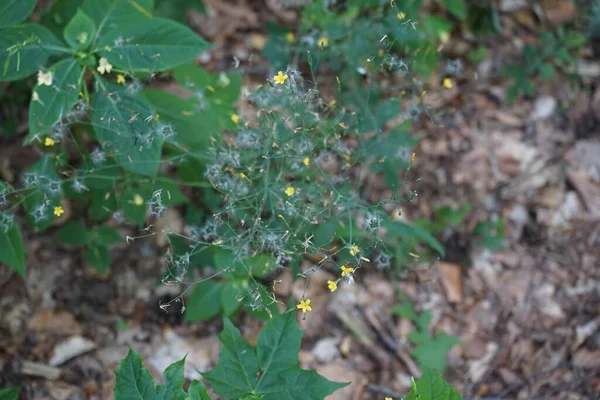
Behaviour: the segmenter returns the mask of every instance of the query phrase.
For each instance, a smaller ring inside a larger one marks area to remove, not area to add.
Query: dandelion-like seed
[[[156,129],[156,133],[163,138],[163,141],[167,141],[176,136],[176,133],[171,124],[159,124]]]
[[[14,217],[12,214],[5,212],[1,212],[0,215],[0,231],[8,232],[8,231],[12,226],[14,221]]]
[[[76,193],[81,193],[81,192],[89,190],[80,180],[76,179],[75,178],[72,182],[71,187]]]
[[[31,173],[24,173],[22,177],[22,183],[25,188],[31,188],[39,185],[40,181],[40,178],[38,174],[33,172]]]
[[[309,299],[304,300],[304,299],[300,301],[301,302],[297,305],[297,309],[300,309],[304,315],[307,311],[308,312],[312,311],[312,307],[310,306],[311,300]]]
[[[236,137],[236,145],[241,149],[257,149],[261,147],[260,139],[257,133],[249,130],[242,130]]]
[[[104,152],[98,147],[96,147],[92,152],[90,155],[91,157],[92,163],[96,165],[100,165],[104,163],[106,160],[106,156]]]
[[[37,223],[47,218],[46,211],[46,205],[47,204],[44,203],[40,204],[33,210],[32,215],[34,217],[34,221]]]
[[[62,187],[61,182],[57,180],[49,179],[46,185],[47,190],[49,191],[51,195],[56,196],[62,194]]]
[[[392,256],[389,254],[384,252],[380,252],[376,257],[374,261],[376,267],[381,270],[390,268],[391,264]]]

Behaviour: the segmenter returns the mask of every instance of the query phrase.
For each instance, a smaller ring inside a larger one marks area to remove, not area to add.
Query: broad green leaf
[[[105,275],[107,272],[111,264],[111,256],[110,251],[107,247],[99,245],[92,245],[86,249],[85,257],[88,263],[101,275]]]
[[[227,398],[236,399],[252,396],[258,397],[262,396],[263,400],[293,400],[297,399],[320,400],[348,384],[329,381],[313,371],[302,370],[298,366],[298,353],[300,349],[302,332],[298,327],[295,313],[291,312],[284,315],[275,315],[262,330],[258,338],[256,349],[252,348],[242,337],[238,329],[228,320],[224,320],[224,328],[219,337],[223,344],[217,367],[203,375],[211,384],[216,393]]]
[[[91,118],[98,139],[105,153],[113,157],[123,168],[140,175],[155,176],[159,166],[163,141],[163,137],[156,132],[154,125],[153,112],[149,104],[140,96],[131,95],[120,88],[102,81],[104,88],[97,91],[93,96],[93,106]]]
[[[51,85],[41,84],[37,84],[34,88],[32,98],[29,109],[29,133],[24,144],[30,143],[33,139],[38,138],[52,130],[55,125],[65,118],[68,112],[78,100],[82,75],[82,69],[79,63],[73,59],[69,58],[58,62],[49,69],[53,76]]]
[[[445,372],[447,364],[447,354],[453,346],[459,343],[456,337],[455,337],[442,333],[427,339],[421,344],[417,345],[411,353],[418,363],[421,368],[425,367],[437,370],[441,373]]]
[[[242,286],[242,282],[235,281],[231,281],[224,284],[222,289],[220,293],[220,299],[222,311],[224,316],[228,317],[232,314],[239,308],[240,304],[239,297],[243,290]]]
[[[81,9],[95,22],[97,29],[96,37],[101,37],[105,31],[128,26],[134,23],[146,20],[151,18],[154,5],[154,0],[84,0]]]
[[[90,189],[91,205],[89,212],[90,218],[94,220],[101,220],[106,218],[116,211],[118,207],[116,194],[114,190],[100,189]]]
[[[0,3],[0,27],[13,26],[25,20],[32,12],[36,4],[37,0],[3,0]]]
[[[161,71],[173,68],[191,61],[200,53],[209,48],[210,44],[185,26],[173,21],[159,18],[154,18],[142,22],[110,31],[99,40],[98,47],[102,49],[98,53],[115,66],[134,71]]]
[[[11,225],[6,230],[0,227],[0,263],[5,264],[19,274],[24,279],[26,278],[25,267],[25,251],[21,231],[19,226],[14,220]]]
[[[185,313],[185,319],[187,322],[202,321],[207,320],[218,314],[221,310],[220,292],[222,289],[222,284],[219,282],[215,282],[212,280],[207,280],[198,284],[195,288],[187,303],[187,307]]]
[[[42,12],[41,19],[41,24],[48,28],[52,33],[58,36],[62,35],[62,33],[67,24],[73,17],[82,4],[83,0],[56,0],[52,2],[51,7]]]
[[[121,209],[125,217],[126,218],[134,222],[139,226],[143,225],[145,221],[148,209],[147,201],[150,201],[151,191],[144,187],[140,187],[136,188],[127,188],[122,194],[120,198]]]
[[[19,386],[17,387],[2,389],[0,389],[0,400],[17,400],[20,398],[20,394],[23,388]],[[203,400],[205,399],[200,399]]]
[[[37,24],[24,24],[7,28],[2,30],[0,36],[0,81],[12,81],[24,78],[39,70],[46,62],[50,56],[69,51],[63,45],[49,30],[42,26]]]
[[[59,183],[60,181],[51,157],[47,154],[28,169],[27,173],[32,176],[36,176],[38,184],[31,187],[24,199],[24,205],[27,218],[30,224],[40,231],[43,231],[49,227],[53,220],[58,217],[54,214],[54,207],[60,206],[61,196],[61,191],[49,191],[49,182]]]
[[[187,396],[183,390],[184,378],[184,372],[185,356],[183,359],[170,365],[165,371],[163,375],[164,377],[165,384],[157,386],[156,390],[157,396],[157,400],[185,400]]]
[[[68,45],[75,49],[86,48],[93,42],[96,31],[96,27],[94,21],[89,17],[79,8],[78,11],[65,28],[64,33],[64,38]]]
[[[460,393],[448,383],[437,373],[428,369],[425,369],[423,374],[420,379],[418,379],[409,392],[405,400],[462,400]]]
[[[115,400],[157,400],[156,386],[152,377],[148,370],[144,368],[140,355],[130,349],[128,354],[120,363],[116,373],[116,381],[114,391]]]
[[[92,231],[92,236],[91,241],[100,245],[105,246],[109,246],[121,240],[121,236],[117,230],[107,225],[103,225],[98,227]]]
[[[443,257],[445,253],[443,246],[432,236],[427,232],[420,228],[414,225],[410,225],[400,222],[395,222],[389,221],[384,224],[388,231],[389,235],[393,237],[396,236],[404,240],[408,240],[412,239],[417,241],[424,242],[439,253]]]
[[[189,400],[211,400],[211,399],[207,392],[207,387],[206,389],[205,385],[198,381],[194,381],[190,386],[189,390],[188,391],[189,396]]]
[[[464,0],[442,0],[442,2],[446,8],[449,12],[460,20],[464,20],[466,17],[466,9]]]
[[[74,246],[81,246],[86,244],[89,240],[89,235],[87,230],[81,222],[77,221],[70,221],[60,228],[57,234],[57,238],[60,242],[68,244]]]

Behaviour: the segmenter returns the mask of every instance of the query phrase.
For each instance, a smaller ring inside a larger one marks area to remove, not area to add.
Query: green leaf
[[[191,61],[200,53],[209,48],[210,44],[185,26],[170,20],[154,18],[136,24],[119,28],[111,31],[102,37],[98,44],[100,48],[107,46],[111,49],[104,49],[100,50],[99,54],[104,57],[113,65],[132,71],[161,71],[173,68]]]
[[[150,200],[151,191],[143,187],[139,187],[137,188],[127,188],[122,194],[120,199],[121,209],[126,218],[134,222],[139,226],[143,225],[145,221],[148,209],[147,201]]]
[[[7,230],[0,228],[0,263],[5,264],[19,274],[24,279],[26,278],[25,267],[25,251],[21,231],[19,226],[14,220]]]
[[[26,19],[32,12],[36,4],[37,0],[3,0],[0,4],[0,28],[6,26],[13,26]]]
[[[3,29],[0,35],[0,81],[15,81],[26,77],[32,74],[42,67],[50,56],[68,51],[63,45],[49,30],[42,26],[37,24],[24,24],[4,29]]]
[[[464,0],[442,0],[442,2],[446,8],[449,12],[460,20],[464,20],[466,17],[466,9]]]
[[[163,374],[165,383],[164,385],[158,385],[156,389],[157,395],[157,400],[185,400],[187,396],[183,390],[184,378],[184,372],[185,356],[183,359],[170,365]]]
[[[60,242],[74,246],[82,246],[88,243],[89,239],[89,235],[87,230],[81,222],[77,221],[70,221],[60,228],[57,234],[57,238]]]
[[[429,338],[421,344],[417,345],[411,353],[418,363],[421,368],[425,367],[435,369],[441,373],[445,372],[447,364],[447,355],[450,349],[459,342],[456,337],[442,333],[432,338]]]
[[[390,221],[383,224],[388,229],[389,235],[397,236],[403,239],[415,239],[419,241],[424,242],[439,253],[443,257],[445,253],[443,246],[436,239],[424,230],[414,225],[410,225],[400,222],[394,222]]]
[[[121,240],[121,236],[117,230],[107,225],[103,225],[98,227],[92,231],[92,236],[91,241],[99,245],[104,246],[109,246]]]
[[[433,371],[426,369],[420,379],[416,381],[407,396],[405,400],[462,400],[460,393],[443,379],[440,375]]]
[[[101,81],[104,90],[97,90],[93,97],[93,106],[91,117],[98,139],[104,151],[109,155],[113,156],[122,167],[136,174],[150,176],[155,176],[159,166],[163,141],[163,137],[157,133],[153,126],[154,120],[147,118],[154,115],[150,106],[142,97],[129,94],[120,87]]]
[[[188,391],[189,397],[190,400],[211,400],[211,399],[207,392],[207,387],[206,389],[205,385],[198,381],[193,381]]]
[[[58,123],[65,118],[68,112],[78,100],[82,75],[82,68],[74,59],[70,58],[58,62],[49,69],[53,76],[51,85],[37,84],[32,91],[37,94],[38,99],[32,98],[29,109],[29,133],[25,141],[25,145],[29,143],[33,140],[47,133]]]
[[[238,298],[242,292],[242,282],[232,281],[224,284],[222,289],[220,293],[220,300],[223,313],[224,316],[228,317],[232,314],[238,309],[240,305],[240,301],[238,301]]]
[[[85,257],[88,263],[101,275],[105,275],[107,272],[111,264],[111,256],[110,251],[107,247],[99,245],[92,245],[86,249]]]
[[[18,400],[23,387],[19,386],[17,387],[2,389],[0,389],[0,400]]]
[[[220,292],[222,289],[222,284],[211,280],[206,280],[197,285],[194,290],[188,301],[185,313],[185,322],[203,321],[211,318],[218,314],[221,310]]]
[[[256,349],[252,348],[242,337],[238,329],[228,320],[224,320],[224,328],[219,337],[223,344],[221,350],[217,367],[204,374],[216,393],[227,398],[237,399],[249,396],[261,397],[265,400],[292,400],[297,399],[320,400],[347,384],[329,381],[313,371],[299,369],[297,359],[300,348],[302,332],[298,327],[295,313],[291,312],[284,315],[275,315],[262,330],[258,338]]]
[[[53,1],[51,7],[42,12],[41,19],[41,23],[49,29],[54,35],[60,36],[67,24],[73,17],[81,5],[83,0],[56,0],[58,1]]]
[[[80,9],[78,9],[76,14],[65,28],[64,33],[65,40],[73,49],[86,48],[93,42],[96,31],[96,27],[94,21],[89,17]]]
[[[131,349],[128,354],[120,363],[116,373],[116,382],[114,390],[114,395],[116,400],[157,400],[155,383],[149,371],[143,367],[140,355]]]
[[[81,8],[94,22],[98,28],[96,36],[101,37],[104,31],[128,26],[134,23],[146,20],[152,17],[152,12],[154,4],[154,0],[84,0]]]

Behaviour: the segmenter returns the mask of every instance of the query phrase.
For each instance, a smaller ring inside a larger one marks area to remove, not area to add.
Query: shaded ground
[[[517,56],[518,41],[535,38],[526,10],[503,14],[503,36],[492,39],[490,57],[474,69],[468,67],[452,89],[431,91],[424,99],[436,121],[423,117],[413,134],[421,140],[411,178],[419,195],[417,200],[403,207],[406,220],[432,216],[434,207],[471,203],[473,208],[463,225],[442,234],[449,256],[432,267],[415,264],[415,273],[406,274],[397,284],[419,309],[433,310],[432,331],[456,335],[461,341],[448,355],[448,378],[468,398],[523,399],[598,399],[600,391],[600,91],[597,70],[581,76],[584,90],[575,91],[562,79],[540,83],[538,99],[505,105],[504,94],[507,81],[497,75],[498,66]],[[60,247],[51,236],[28,233],[27,238],[28,279],[26,283],[0,266],[0,387],[25,384],[24,398],[49,399],[112,398],[113,371],[130,346],[144,355],[149,369],[157,376],[166,366],[188,354],[189,378],[211,368],[217,359],[219,322],[185,325],[174,308],[165,314],[158,308],[159,300],[168,300],[180,293],[180,288],[156,284],[162,267],[162,249],[155,239],[119,245],[113,252],[115,260],[110,277],[102,280],[84,267],[81,253]],[[350,387],[336,393],[331,399],[367,399],[398,398],[410,388],[410,376],[419,374],[406,337],[414,327],[408,320],[391,315],[390,308],[398,303],[392,278],[386,271],[365,270],[355,286],[330,294],[325,287],[330,275],[322,270],[311,279],[308,291],[314,310],[302,324],[306,331],[300,360],[303,368],[316,368],[329,379],[354,382]],[[204,62],[216,69],[230,69],[233,55],[245,62],[246,69],[262,81],[270,69],[258,54],[265,19],[293,25],[297,14],[279,9],[275,1],[264,7],[251,7],[240,1],[235,7],[216,0],[204,1],[216,12],[210,19],[196,15],[191,20],[206,37],[220,46]],[[505,249],[493,252],[476,245],[472,236],[477,221],[501,217],[506,223]],[[2,144],[2,169],[16,175],[34,155],[17,142]],[[282,299],[301,292],[292,282],[291,275],[284,273],[276,292]],[[257,335],[260,323],[245,317],[236,323],[251,341]],[[447,47],[460,49],[460,33]],[[432,87],[439,87],[439,78],[431,79]],[[123,235],[133,235],[136,231],[124,228]]]

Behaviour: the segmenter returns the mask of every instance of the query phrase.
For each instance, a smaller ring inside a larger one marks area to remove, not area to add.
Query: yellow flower
[[[452,79],[448,78],[445,78],[443,81],[443,87],[447,89],[451,89],[453,87],[453,83]]]
[[[96,70],[102,74],[111,72],[113,66],[110,64],[106,58],[102,57],[99,61],[99,65]]]
[[[282,71],[279,71],[277,75],[273,78],[276,84],[284,84],[287,79],[288,79],[288,75],[283,73]]]
[[[64,210],[62,206],[57,206],[55,207],[53,212],[55,216],[59,217],[64,214]]]
[[[38,85],[42,85],[51,86],[53,81],[53,75],[51,71],[44,72],[44,71],[39,70],[38,72],[37,81]]]
[[[353,273],[354,271],[354,269],[350,267],[347,267],[344,265],[341,266],[342,272],[341,276],[344,277]]]
[[[308,166],[310,162],[310,159],[307,157],[306,156],[303,160],[303,164],[306,166]]]
[[[349,251],[350,255],[355,256],[360,252],[360,248],[355,244],[353,244],[350,249]]]
[[[239,120],[239,116],[236,114],[232,114],[231,117],[231,121],[237,125]]]
[[[328,280],[327,282],[329,290],[332,292],[335,292],[337,289],[337,283],[334,281]]]
[[[318,39],[317,43],[320,48],[324,48],[328,46],[329,41],[327,37],[322,37]]]
[[[289,187],[285,190],[285,194],[288,196],[291,196],[295,194],[295,188],[293,187]]]
[[[400,20],[402,20],[406,18],[406,14],[403,12],[398,12],[397,14],[397,18]]]
[[[286,41],[290,43],[294,42],[295,38],[295,34],[292,32],[288,32],[285,37],[286,37]]]
[[[393,400],[392,397],[386,397],[385,400]]]
[[[305,299],[307,300],[301,300],[299,304],[297,305],[297,309],[301,309],[303,313],[309,312],[312,311],[312,307],[309,305],[311,301],[310,299]]]
[[[124,75],[120,74],[118,74],[117,77],[117,83],[120,84],[125,84],[126,80]]]
[[[52,138],[48,137],[45,139],[44,145],[47,147],[51,147],[55,145],[56,143]]]
[[[135,194],[133,199],[133,203],[138,206],[140,206],[144,204],[144,201],[141,195],[137,194]]]

